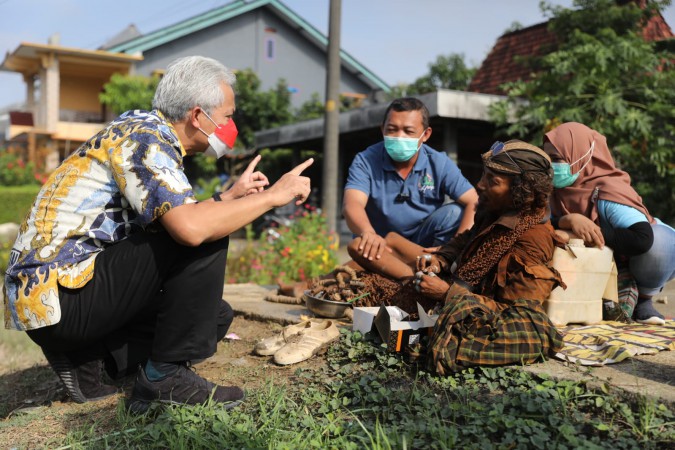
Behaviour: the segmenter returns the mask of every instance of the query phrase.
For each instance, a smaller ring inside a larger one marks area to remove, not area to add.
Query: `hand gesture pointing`
[[[301,175],[304,170],[313,164],[314,160],[310,158],[282,176],[277,182],[268,189],[268,193],[274,194],[275,198],[274,203],[275,207],[284,205],[295,199],[295,204],[300,206],[307,198],[311,191],[311,185],[309,177]]]

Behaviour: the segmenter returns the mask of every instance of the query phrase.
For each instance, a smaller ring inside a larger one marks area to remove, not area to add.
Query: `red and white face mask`
[[[207,118],[217,127],[213,134],[208,134],[200,128],[198,129],[208,137],[209,146],[204,153],[205,155],[219,158],[228,155],[234,155],[234,146],[238,132],[235,123],[231,117],[225,125],[217,124],[206,112],[202,110]]]

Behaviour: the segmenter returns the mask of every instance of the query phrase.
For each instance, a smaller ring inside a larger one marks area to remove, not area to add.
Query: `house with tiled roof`
[[[298,106],[311,99],[313,93],[318,93],[323,99],[325,92],[327,48],[328,40],[326,36],[279,0],[237,0],[159,30],[105,47],[109,51],[142,56],[142,60],[135,64],[136,74],[149,75],[165,68],[173,60],[179,57],[197,54],[214,58],[234,69],[252,69],[261,80],[261,89],[266,90],[274,87],[281,77],[286,81],[292,94],[291,99],[293,105]],[[388,84],[345,51],[341,49],[340,94],[349,97],[363,98],[377,91],[390,91]]]
[[[555,50],[556,46],[556,40],[554,34],[548,30],[549,21],[514,31],[508,32],[499,37],[492,49],[477,71],[468,87],[468,91],[481,93],[503,95],[504,91],[500,88],[502,84],[519,80],[528,80],[533,74],[528,62],[531,58],[542,56]],[[660,41],[674,38],[673,32],[662,16],[658,13],[650,19],[643,29],[643,36],[648,41]]]
[[[0,142],[35,163],[40,170],[49,171],[112,118],[112,112],[99,102],[99,94],[113,73],[145,75],[161,74],[170,62],[182,56],[199,55],[215,58],[234,70],[251,69],[258,75],[263,91],[275,87],[279,79],[285,79],[290,89],[292,105],[298,106],[310,99],[315,92],[323,99],[325,92],[327,48],[328,38],[278,0],[236,0],[227,4],[147,34],[143,34],[133,25],[128,26],[99,49],[89,50],[61,46],[56,39],[48,44],[22,43],[0,62],[0,70],[21,73],[26,84],[26,101],[20,111],[0,112]],[[391,89],[385,82],[346,52],[341,49],[340,95],[360,100],[381,91],[387,92]]]

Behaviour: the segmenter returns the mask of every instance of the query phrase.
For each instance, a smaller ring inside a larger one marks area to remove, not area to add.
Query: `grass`
[[[20,223],[30,208],[35,199],[37,194],[42,187],[39,185],[27,185],[23,186],[0,186],[0,194],[3,199],[3,208],[0,208],[0,224],[9,222]]]
[[[675,421],[672,409],[651,399],[625,396],[624,391],[612,391],[607,385],[596,391],[581,383],[533,375],[516,368],[468,369],[452,377],[435,377],[391,354],[369,336],[363,337],[357,332],[343,332],[340,344],[332,347],[326,357],[327,364],[311,369],[297,369],[286,382],[270,378],[259,388],[248,393],[247,401],[235,410],[224,411],[212,404],[195,407],[158,407],[141,417],[129,416],[120,401],[113,423],[89,423],[70,432],[65,442],[52,443],[49,448],[181,448],[186,449],[219,448],[322,449],[461,448],[476,449],[495,448],[598,449],[669,448],[675,441]]]
[[[30,339],[26,333],[12,330],[8,330],[3,327],[0,327],[0,358],[2,362],[0,374],[15,371],[19,366],[26,367],[45,360],[39,347]]]

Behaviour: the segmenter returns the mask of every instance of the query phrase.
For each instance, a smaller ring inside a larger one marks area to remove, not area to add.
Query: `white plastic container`
[[[612,276],[614,271],[613,253],[610,248],[585,247],[583,241],[579,239],[572,239],[565,250],[556,247],[552,260],[552,264],[560,273],[567,288],[558,287],[552,291],[549,297],[544,303],[544,308],[554,325],[563,327],[569,323],[592,324],[602,321],[602,313],[603,295],[612,292],[612,286],[608,287],[608,283],[616,283],[616,277]]]

